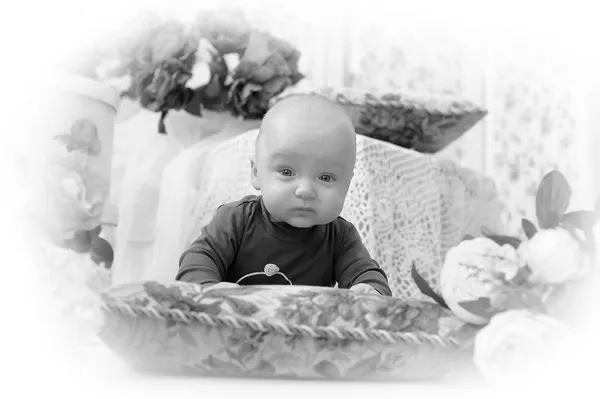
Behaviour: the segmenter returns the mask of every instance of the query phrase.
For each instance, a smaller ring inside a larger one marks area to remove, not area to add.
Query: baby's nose
[[[299,198],[304,199],[314,199],[316,195],[316,193],[313,186],[311,182],[310,182],[306,179],[302,179],[304,180],[301,180],[296,189],[295,195]]]

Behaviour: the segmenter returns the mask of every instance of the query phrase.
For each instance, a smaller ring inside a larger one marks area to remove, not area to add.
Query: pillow
[[[471,346],[477,327],[462,322],[445,309],[429,302],[406,302],[395,298],[358,294],[343,289],[300,286],[250,286],[210,289],[192,283],[174,282],[164,286],[153,281],[140,284],[113,286],[103,293],[104,323],[99,335],[112,350],[138,369],[163,373],[187,373],[214,376],[354,379],[373,377],[378,378],[411,379],[437,378],[472,362],[464,360],[471,355]]]
[[[347,110],[354,124],[356,133],[424,153],[434,153],[439,152],[461,136],[481,120],[488,112],[468,101],[452,97],[432,96],[419,96],[396,92],[392,93],[370,93],[356,89],[325,87],[313,90],[290,89],[272,100],[272,105],[289,96],[307,93],[322,95],[338,103]]]

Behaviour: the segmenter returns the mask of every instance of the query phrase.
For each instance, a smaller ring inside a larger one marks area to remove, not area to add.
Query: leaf
[[[341,378],[341,373],[338,367],[332,362],[327,360],[324,360],[314,366],[314,371],[321,375],[331,378]]]
[[[212,302],[207,304],[205,303],[197,303],[192,306],[191,309],[194,312],[200,313],[204,313],[208,315],[217,316],[221,313],[222,309],[222,301],[218,301],[216,302]]]
[[[250,342],[243,342],[240,347],[239,347],[236,355],[236,359],[244,362],[249,359],[248,358],[248,357],[252,357],[258,350],[258,348],[254,343]]]
[[[261,360],[260,362],[252,372],[256,372],[260,375],[271,375],[275,373],[276,372],[276,368],[271,363],[264,360]]]
[[[513,283],[519,285],[527,282],[532,273],[531,269],[527,266],[519,268],[517,272],[511,281]]]
[[[495,236],[496,234],[496,233],[492,231],[492,230],[485,226],[482,226],[481,229],[481,233],[487,237],[491,236]]]
[[[331,355],[331,360],[337,364],[346,364],[350,362],[351,358],[343,351],[335,350]]]
[[[377,370],[380,365],[381,361],[381,351],[379,353],[373,356],[366,358],[360,360],[347,370],[346,377],[363,377],[372,373]]]
[[[567,226],[576,228],[585,231],[592,230],[595,223],[595,216],[594,212],[590,211],[574,211],[564,214],[561,219],[561,222]]]
[[[63,247],[67,248],[77,253],[87,253],[91,250],[92,241],[90,232],[86,231],[76,231],[73,237],[63,242]]]
[[[238,315],[247,317],[256,314],[261,309],[255,304],[246,300],[237,298],[230,297],[225,299],[225,300],[231,307],[234,312]]]
[[[177,325],[177,322],[175,320],[171,319],[166,319],[166,325],[167,329],[169,329]]]
[[[114,252],[110,244],[104,238],[96,237],[92,239],[92,243],[90,251],[91,257],[94,262],[99,265],[102,265],[109,270],[112,266],[114,259]]]
[[[521,242],[520,238],[503,235],[499,235],[495,234],[489,229],[483,226],[481,230],[485,236],[493,241],[497,244],[501,246],[508,244],[512,246],[513,248],[517,249]]]
[[[475,315],[486,318],[491,317],[495,313],[492,308],[490,298],[481,297],[475,300],[469,301],[459,302],[458,305],[469,312]]]
[[[443,298],[439,295],[431,288],[427,282],[417,271],[415,262],[413,262],[411,270],[411,276],[415,282],[420,291],[425,295],[430,297],[437,303],[444,308],[449,309],[446,303]]]
[[[100,224],[93,229],[89,231],[92,237],[98,237],[102,231],[102,227]]]
[[[188,331],[182,327],[178,332],[179,335],[182,340],[182,341],[191,346],[195,347],[197,346],[197,342],[196,341],[189,331]]]
[[[467,234],[463,237],[462,241],[464,241],[473,240],[474,238],[474,237],[468,234]]]
[[[535,226],[532,222],[525,218],[523,218],[522,221],[522,227],[528,239],[531,239],[537,232],[537,230]]]
[[[210,355],[202,361],[202,364],[207,367],[212,371],[231,372],[238,374],[242,374],[244,370],[236,364],[222,360],[212,355]]]
[[[543,305],[542,296],[528,287],[521,287],[519,288],[514,288],[509,291],[500,293],[496,295],[491,303],[491,308],[501,311],[512,309],[541,309]]]
[[[327,326],[330,324],[331,320],[332,317],[330,313],[326,312],[324,312],[320,314],[317,319],[317,325],[320,326]]]
[[[581,237],[573,226],[568,224],[564,224],[563,227],[569,234],[580,246],[581,247],[585,247],[585,242]]]
[[[536,196],[536,214],[540,228],[545,229],[555,228],[568,207],[572,195],[572,191],[565,177],[559,172],[555,170],[547,174],[542,180],[538,188]]]

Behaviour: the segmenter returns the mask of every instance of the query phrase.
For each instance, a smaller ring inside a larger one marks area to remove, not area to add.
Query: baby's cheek
[[[268,197],[272,202],[284,200],[286,196],[293,194],[292,190],[290,185],[287,185],[283,182],[278,181],[274,180],[276,181],[271,181],[263,191],[263,197]]]
[[[341,212],[343,208],[345,200],[345,192],[338,190],[332,191],[327,192],[323,193],[322,197],[320,198],[321,202],[324,206],[329,214],[335,219]]]

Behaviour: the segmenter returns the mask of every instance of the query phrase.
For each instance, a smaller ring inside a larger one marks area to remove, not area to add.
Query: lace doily
[[[492,181],[460,167],[453,163],[363,136],[357,136],[357,159],[354,177],[341,215],[356,226],[373,258],[377,260],[389,276],[391,289],[396,297],[427,299],[420,292],[410,276],[411,265],[414,261],[418,271],[434,287],[438,287],[438,276],[446,251],[460,241],[469,227],[477,224],[478,210],[494,200],[496,196],[495,186]],[[204,155],[202,170],[196,171],[197,194],[191,216],[195,223],[188,240],[188,245],[200,234],[201,228],[209,222],[218,206],[224,203],[237,200],[248,194],[260,194],[250,184],[250,159],[253,154],[257,130],[252,130],[217,145]]]

